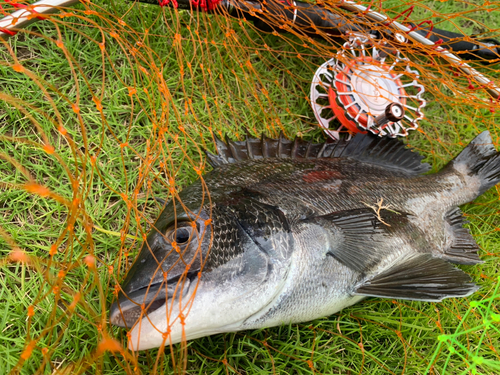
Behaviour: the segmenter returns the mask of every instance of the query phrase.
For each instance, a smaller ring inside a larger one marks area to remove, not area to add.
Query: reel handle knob
[[[381,126],[386,124],[389,122],[397,122],[403,119],[405,112],[403,106],[399,103],[391,103],[385,108],[385,112],[373,119],[377,126]]]

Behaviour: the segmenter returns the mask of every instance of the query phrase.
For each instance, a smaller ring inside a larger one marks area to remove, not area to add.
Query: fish
[[[468,296],[479,289],[470,276],[453,265],[474,265],[481,262],[476,241],[464,226],[466,222],[458,206],[472,201],[500,181],[500,153],[496,151],[488,131],[478,136],[439,172],[429,175],[430,165],[422,162],[423,157],[396,139],[357,134],[350,139],[316,144],[299,139],[289,140],[282,135],[277,139],[248,137],[242,141],[225,141],[215,138],[216,154],[205,152],[213,170],[177,194],[164,206],[121,285],[117,298],[110,308],[110,323],[128,329],[128,347],[132,350],[144,350],[220,333],[257,329],[307,321],[331,315],[368,297],[438,302],[446,298]]]

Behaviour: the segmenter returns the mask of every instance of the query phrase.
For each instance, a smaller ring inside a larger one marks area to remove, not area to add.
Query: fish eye
[[[181,227],[176,230],[175,240],[177,244],[182,244],[186,243],[190,239],[192,228],[190,227]]]
[[[174,242],[179,245],[182,245],[188,243],[192,235],[193,231],[193,225],[189,222],[181,222],[177,224],[177,226],[173,225],[168,228],[165,234],[167,238],[170,242]]]

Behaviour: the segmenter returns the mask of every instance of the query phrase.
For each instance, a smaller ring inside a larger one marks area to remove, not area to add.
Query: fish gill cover
[[[352,59],[362,55],[361,46],[344,36],[335,39],[321,28],[299,29],[279,13],[249,8],[246,18],[210,2],[194,2],[203,11],[193,12],[177,7],[177,1],[160,1],[164,6],[118,1],[84,1],[49,16],[39,16],[26,1],[0,1],[2,16],[23,8],[45,20],[20,31],[3,30],[13,35],[0,45],[0,373],[44,374],[193,373],[323,373],[356,374],[417,373],[494,374],[499,372],[499,304],[500,192],[497,186],[462,208],[469,222],[468,227],[479,245],[482,265],[462,267],[482,288],[470,297],[434,303],[371,298],[324,319],[261,330],[222,334],[173,345],[153,350],[137,353],[127,350],[127,331],[109,324],[109,308],[118,294],[120,285],[163,205],[162,200],[177,199],[180,190],[211,169],[202,150],[214,150],[212,135],[242,140],[246,132],[276,137],[281,130],[290,138],[296,135],[319,142],[325,138],[310,104],[311,81],[317,68],[335,56],[348,67]],[[460,65],[440,58],[439,46],[450,42],[437,38],[435,47],[411,42],[398,45],[401,60],[391,62],[404,83],[416,79],[425,89],[424,117],[406,139],[437,171],[481,132],[488,129],[498,150],[500,137],[499,117],[500,105],[477,75],[466,73]],[[407,2],[393,1],[358,3],[391,17],[382,24],[339,8],[343,2],[322,1],[320,5],[339,17],[341,24],[351,27],[363,26],[379,34],[379,48],[392,21],[412,23],[412,29],[435,28],[467,34],[462,41],[481,40],[494,53],[491,40],[499,37],[500,1]],[[500,58],[481,58],[458,53],[477,71],[498,84]],[[261,2],[271,10],[276,3],[268,0]],[[177,201],[176,210],[185,210],[182,201]],[[335,119],[328,126],[339,127]]]

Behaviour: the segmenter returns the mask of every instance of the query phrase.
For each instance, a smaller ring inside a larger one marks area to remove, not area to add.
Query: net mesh
[[[344,47],[349,38],[333,38],[319,27],[312,33],[295,27],[278,12],[252,12],[256,20],[231,15],[207,1],[199,7],[214,10],[212,14],[131,2],[84,1],[72,8],[63,8],[43,21],[20,31],[0,46],[0,289],[0,372],[32,374],[137,373],[337,373],[341,374],[416,373],[496,374],[500,372],[498,262],[500,243],[499,191],[497,186],[463,208],[471,232],[479,245],[483,264],[462,267],[482,288],[469,298],[446,300],[440,304],[378,299],[369,299],[329,317],[307,323],[217,335],[149,351],[131,352],[127,348],[127,330],[110,325],[108,311],[119,290],[119,286],[162,207],[161,200],[175,199],[180,190],[210,170],[202,149],[213,149],[212,135],[243,139],[246,133],[276,137],[281,130],[291,139],[296,135],[319,142],[325,137],[312,111],[310,95],[311,81],[317,68],[333,57],[346,64],[363,53],[359,44]],[[431,162],[436,172],[478,134],[488,129],[498,150],[500,137],[498,100],[488,95],[488,87],[474,75],[441,58],[437,48],[415,43],[398,44],[401,59],[387,58],[404,83],[418,76],[418,83],[425,87],[425,117],[406,140]],[[500,1],[407,2],[395,1],[359,2],[395,20],[467,34],[481,40],[498,37]],[[344,25],[358,25],[383,32],[390,26],[339,8],[340,2],[322,1],[321,6],[339,16]],[[500,74],[499,60],[469,60],[470,55],[457,54],[494,83]],[[2,1],[0,9],[4,16],[29,3],[20,1]],[[262,32],[262,22],[276,26]],[[383,35],[375,47],[385,48]],[[330,121],[330,128],[340,127],[338,120]]]

